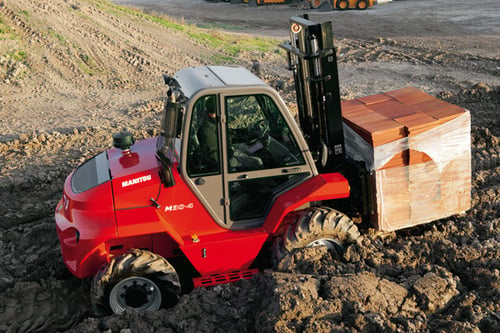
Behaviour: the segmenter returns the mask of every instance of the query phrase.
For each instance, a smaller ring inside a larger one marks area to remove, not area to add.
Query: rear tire
[[[313,207],[292,213],[295,222],[289,225],[282,236],[276,238],[273,245],[273,265],[275,269],[279,269],[279,262],[294,251],[302,248],[318,246],[325,246],[331,251],[338,252],[342,252],[347,244],[355,242],[359,238],[360,234],[357,227],[349,217],[329,207]]]
[[[311,8],[316,9],[323,3],[323,0],[311,0]]]
[[[92,281],[91,292],[91,304],[96,315],[102,316],[114,313],[120,313],[127,310],[134,310],[140,312],[155,312],[161,307],[173,306],[179,299],[181,289],[178,276],[172,265],[164,258],[151,252],[137,249],[133,249],[121,256],[115,257],[101,268]]]
[[[356,6],[357,9],[360,10],[365,10],[367,9],[369,5],[367,0],[358,0]]]
[[[338,0],[336,3],[336,8],[338,8],[340,10],[345,10],[349,8],[349,2],[346,0]]]

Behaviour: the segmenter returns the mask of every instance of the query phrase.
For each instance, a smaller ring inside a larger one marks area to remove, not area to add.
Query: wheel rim
[[[312,241],[314,242],[309,243],[307,247],[311,247],[324,246],[328,248],[328,250],[333,251],[341,251],[342,249],[342,245],[337,240],[330,238],[321,238],[319,239]]]
[[[340,1],[339,6],[340,9],[347,9],[348,5],[349,4],[345,1]]]
[[[109,302],[111,309],[114,313],[120,313],[126,310],[132,309],[141,312],[152,312],[156,311],[161,307],[162,297],[159,287],[152,281],[143,277],[137,277],[133,276],[120,281],[112,289],[109,298]]]
[[[367,7],[367,3],[364,1],[360,1],[358,6],[359,6],[360,9],[366,9]]]

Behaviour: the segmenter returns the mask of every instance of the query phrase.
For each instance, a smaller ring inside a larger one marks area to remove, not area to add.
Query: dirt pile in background
[[[129,313],[96,319],[90,311],[89,282],[71,276],[62,262],[53,219],[53,210],[61,195],[64,179],[76,165],[110,145],[112,133],[125,128],[131,129],[137,139],[156,135],[163,106],[161,73],[223,59],[247,66],[255,54],[249,51],[234,55],[200,42],[194,35],[152,20],[140,12],[125,10],[100,0],[0,0],[0,197],[0,332],[70,331],[75,332],[249,332],[257,331],[300,332],[489,332],[500,331],[500,209],[500,170],[499,127],[500,91],[495,74],[488,74],[488,68],[498,68],[499,59],[471,55],[403,40],[339,40],[342,95],[348,98],[402,87],[417,76],[416,85],[428,89],[441,98],[469,109],[472,115],[472,209],[464,215],[389,234],[378,234],[363,224],[361,243],[350,246],[343,255],[331,254],[321,247],[301,250],[284,259],[282,272],[266,270],[248,281],[195,290],[183,296],[175,307],[152,314]],[[293,106],[292,82],[280,54],[270,51],[267,61],[262,62],[262,77],[271,84],[279,78],[289,83],[282,96]]]
[[[161,73],[173,73],[184,67],[227,61],[239,63],[237,53],[228,54],[227,50],[214,48],[215,44],[232,43],[216,32],[203,31],[160,17],[154,17],[141,12],[120,7],[103,0],[85,0],[81,1],[65,0],[1,0],[0,5],[0,39],[0,88],[3,92],[0,101],[0,107],[11,114],[10,121],[1,128],[0,136],[23,132],[85,126],[99,126],[105,123],[132,126],[125,111],[137,104],[157,97],[163,88]],[[29,120],[36,115],[38,122]]]

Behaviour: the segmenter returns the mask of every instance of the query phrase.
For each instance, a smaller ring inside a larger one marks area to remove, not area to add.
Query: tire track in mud
[[[13,23],[17,26],[19,26],[24,33],[28,36],[32,38],[36,41],[42,42],[43,41],[47,42],[47,37],[36,31],[35,31],[25,22],[12,10],[8,8],[4,1],[0,1],[0,14],[4,15],[4,17],[9,19]]]
[[[18,13],[20,9],[10,8],[4,0],[0,4],[0,13],[6,20],[19,28],[28,44],[34,43],[50,53],[42,56],[45,62],[59,75],[67,79],[76,87],[101,84],[92,79],[92,76],[110,72],[115,78],[105,82],[106,87],[113,89],[129,85],[139,86],[144,85],[145,77],[158,76],[165,71],[173,72],[183,67],[198,65],[204,63],[198,55],[193,56],[175,46],[176,42],[174,30],[162,27],[159,23],[149,22],[149,24],[159,26],[164,32],[160,37],[145,29],[141,29],[136,25],[126,23],[98,8],[87,3],[82,3],[75,5],[60,1],[62,6],[71,7],[69,11],[65,8],[64,13],[69,12],[65,26],[66,31],[61,31],[59,19],[53,21],[46,31],[37,30],[37,23],[30,23],[32,16],[23,17]],[[58,16],[63,13],[63,9],[52,6],[47,2],[42,3],[32,2],[32,9],[42,11],[45,15],[39,19],[44,19],[49,14]],[[69,41],[74,40],[80,41],[92,38],[95,43],[85,43],[79,42],[70,46]],[[127,75],[121,71],[128,63],[131,70]],[[100,49],[89,47],[91,45],[101,45]],[[198,53],[207,47],[199,45]],[[95,24],[105,29],[96,29]],[[161,45],[169,45],[167,50]],[[68,38],[68,32],[72,37]]]
[[[149,23],[158,27],[163,33],[159,34],[139,28],[138,25],[126,24],[122,22],[117,18],[96,7],[88,7],[89,12],[99,16],[99,18],[93,16],[95,20],[99,22],[109,24],[115,29],[116,36],[125,35],[134,41],[132,46],[130,42],[123,45],[123,42],[115,41],[115,45],[120,47],[120,51],[113,54],[121,54],[121,59],[124,60],[139,72],[144,75],[166,71],[172,72],[184,67],[200,65],[204,63],[198,55],[200,49],[191,54],[182,50],[176,46],[176,38],[177,32],[173,29],[165,27],[159,22],[150,21]],[[202,49],[207,49],[194,40],[190,40]],[[179,61],[179,54],[184,54],[184,59]],[[141,17],[141,12],[137,12],[137,17]],[[169,45],[168,49],[162,46],[162,45]],[[157,60],[162,59],[162,61]]]
[[[140,85],[143,76],[147,76],[160,71],[160,65],[153,62],[153,57],[146,58],[140,55],[142,49],[146,49],[145,45],[152,46],[158,48],[158,43],[150,43],[157,38],[144,30],[141,30],[135,26],[123,22],[118,18],[108,14],[104,11],[93,6],[87,6],[86,10],[92,18],[93,22],[98,22],[99,25],[106,26],[106,33],[92,27],[92,23],[87,25],[90,31],[95,30],[96,34],[101,38],[105,38],[110,41],[106,44],[108,47],[105,51],[101,51],[107,57],[112,57],[116,62],[113,67],[117,69],[124,66],[117,65],[123,62],[129,64],[134,70],[134,72],[141,75],[141,79],[132,77],[124,78],[122,84],[127,84],[126,80]],[[116,87],[116,81],[112,84]]]
[[[95,7],[88,7],[89,12],[98,15],[99,18],[93,16],[95,20],[101,24],[109,24],[114,28],[115,36],[123,35],[128,36],[134,43],[115,40],[115,45],[120,47],[120,52],[110,52],[113,54],[121,54],[121,59],[124,60],[134,68],[143,76],[160,73],[164,71],[173,72],[183,67],[196,66],[206,63],[199,55],[201,50],[208,49],[193,39],[190,41],[199,48],[192,48],[192,53],[178,48],[178,32],[173,28],[166,27],[159,22],[151,21],[145,18],[151,24],[159,28],[162,32],[161,34],[155,33],[145,29],[141,29],[138,25],[127,24],[123,22],[118,18],[105,12],[105,11]],[[137,12],[136,16],[141,19],[144,14]],[[178,57],[181,53],[185,57]],[[163,46],[168,44],[168,49]]]
[[[67,55],[70,51],[69,46],[60,45],[61,40],[57,41],[57,32],[48,30],[47,34],[43,33],[34,29],[30,23],[28,23],[12,10],[8,8],[5,2],[0,2],[0,13],[6,13],[5,17],[21,29],[22,32],[30,44],[35,43],[41,46],[46,46],[45,48],[55,59],[52,60],[58,61],[56,67],[60,69],[66,68],[69,72],[63,75],[70,78],[75,83],[79,82],[84,77],[83,72],[76,66],[72,60],[72,57],[68,57]],[[50,38],[46,35],[55,34],[54,38]]]

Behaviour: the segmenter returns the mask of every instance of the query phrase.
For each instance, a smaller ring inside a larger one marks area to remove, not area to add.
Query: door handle
[[[158,209],[162,207],[161,206],[154,198],[150,198],[150,202],[151,201],[153,206]]]
[[[299,172],[300,170],[300,168],[298,167],[294,167],[296,168],[282,169],[282,173],[290,173]]]
[[[205,182],[204,178],[198,178],[195,180],[195,184],[198,185],[204,185],[205,183]]]

